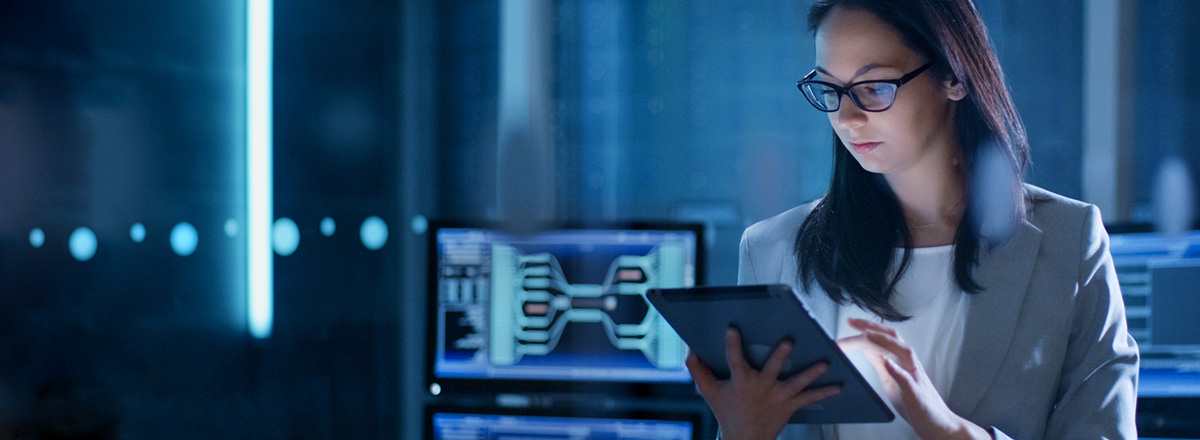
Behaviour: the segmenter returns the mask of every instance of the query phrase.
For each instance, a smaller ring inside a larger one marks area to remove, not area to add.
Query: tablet
[[[647,298],[697,356],[709,366],[718,378],[728,378],[730,374],[725,355],[725,333],[730,326],[738,327],[742,336],[744,354],[751,365],[760,368],[780,341],[786,339],[794,341],[794,347],[781,373],[781,379],[786,379],[819,362],[828,362],[829,370],[815,381],[812,387],[837,384],[842,386],[841,393],[801,409],[792,416],[789,423],[884,423],[894,419],[893,413],[811,315],[788,285],[746,285],[742,286],[717,286],[647,290]]]

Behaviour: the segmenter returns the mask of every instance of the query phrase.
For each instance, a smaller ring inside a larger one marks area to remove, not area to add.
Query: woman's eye
[[[884,96],[890,93],[890,88],[885,86],[864,86],[867,93],[873,96]]]

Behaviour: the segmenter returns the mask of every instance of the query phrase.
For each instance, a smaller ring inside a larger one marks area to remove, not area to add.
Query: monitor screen
[[[690,377],[684,364],[687,347],[645,300],[645,290],[655,287],[682,287],[695,285],[701,269],[700,225],[623,225],[616,227],[554,227],[516,233],[501,228],[435,223],[430,228],[429,362],[427,366],[430,392],[490,392],[555,391],[570,383],[573,392],[591,382],[597,390],[610,389],[612,384],[673,384],[690,387]]]
[[[1138,391],[1140,397],[1200,397],[1200,318],[1200,237],[1200,230],[1184,234],[1169,236],[1151,232],[1111,234],[1111,251],[1126,307],[1127,320],[1130,331],[1138,343],[1141,356],[1141,369]]]
[[[477,439],[500,440],[545,439],[581,440],[586,439],[622,440],[694,440],[699,438],[699,415],[656,413],[628,413],[552,415],[545,411],[507,410],[476,411],[444,409],[427,409],[426,422],[426,438],[430,440],[460,440]]]

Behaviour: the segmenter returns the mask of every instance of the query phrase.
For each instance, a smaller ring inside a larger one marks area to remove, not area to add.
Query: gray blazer
[[[1139,356],[1135,341],[1127,331],[1124,306],[1108,246],[1109,241],[1097,208],[1026,184],[1026,190],[1032,201],[1028,217],[1008,242],[990,251],[982,250],[975,276],[984,291],[971,297],[961,356],[947,403],[956,414],[990,430],[996,439],[1136,439],[1135,412]],[[744,232],[741,243],[739,284],[785,283],[792,286],[828,334],[835,334],[839,307],[818,286],[800,286],[794,244],[797,230],[815,205],[814,201],[752,225]],[[824,439],[825,431],[821,426],[789,425],[779,439]]]

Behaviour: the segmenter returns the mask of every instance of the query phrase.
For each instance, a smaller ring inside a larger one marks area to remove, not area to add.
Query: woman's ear
[[[964,83],[951,76],[943,82],[943,86],[949,99],[955,101],[959,101],[963,99],[967,96],[967,91]]]

